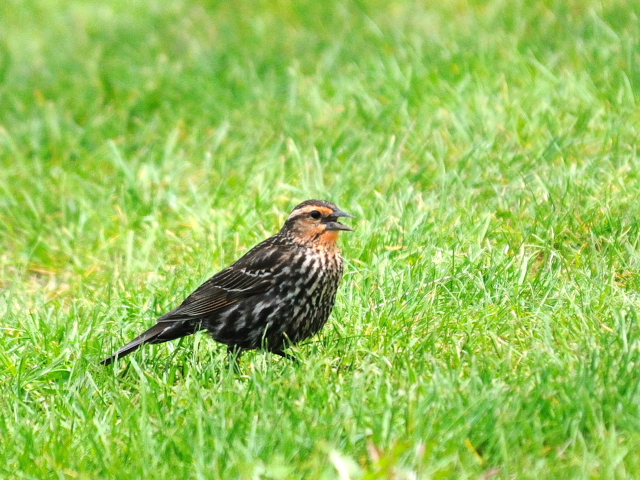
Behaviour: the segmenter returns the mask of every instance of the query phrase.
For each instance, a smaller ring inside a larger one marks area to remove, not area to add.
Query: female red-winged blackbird
[[[100,363],[106,365],[137,350],[141,345],[167,342],[206,329],[214,340],[226,344],[231,352],[236,352],[237,358],[242,351],[261,348],[286,358],[294,358],[283,351],[290,344],[296,344],[316,334],[325,324],[333,308],[337,289],[343,273],[342,257],[336,242],[340,231],[352,230],[336,220],[340,217],[355,217],[342,211],[333,203],[321,200],[308,200],[297,206],[290,215],[279,233],[257,245],[234,264],[215,275],[200,286],[178,307],[160,317],[155,325]]]

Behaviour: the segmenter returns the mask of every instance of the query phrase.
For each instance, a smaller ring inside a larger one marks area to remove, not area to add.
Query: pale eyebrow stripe
[[[310,212],[314,210],[318,210],[325,215],[331,214],[333,211],[332,209],[322,206],[317,206],[309,205],[293,211],[287,219],[291,219]]]

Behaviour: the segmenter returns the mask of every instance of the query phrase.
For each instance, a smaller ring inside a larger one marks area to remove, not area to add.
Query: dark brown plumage
[[[339,232],[352,230],[338,221],[340,217],[354,217],[342,211],[333,203],[321,200],[308,200],[297,206],[289,216],[280,232],[257,245],[235,263],[212,277],[195,290],[180,306],[157,319],[158,323],[100,363],[106,365],[137,350],[141,345],[167,342],[206,329],[214,340],[227,345],[230,352],[237,352],[238,357],[242,351],[261,348],[284,357],[293,358],[283,351],[289,344],[296,344],[318,333],[326,322],[334,306],[336,292],[343,273],[343,261],[337,242]]]

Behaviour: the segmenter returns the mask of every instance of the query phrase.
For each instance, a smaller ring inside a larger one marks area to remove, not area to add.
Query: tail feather
[[[171,323],[167,322],[158,323],[128,343],[111,356],[101,361],[101,365],[109,365],[116,360],[128,355],[136,350],[145,344],[155,344],[162,343],[180,338],[194,333],[202,328],[200,322],[195,322],[179,321]]]

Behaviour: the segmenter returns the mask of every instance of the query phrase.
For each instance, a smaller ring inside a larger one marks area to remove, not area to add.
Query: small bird
[[[214,340],[227,345],[229,353],[236,361],[244,350],[261,349],[295,361],[295,357],[285,352],[287,346],[296,344],[318,333],[324,326],[333,308],[337,291],[343,272],[343,261],[337,242],[340,231],[353,231],[337,219],[341,217],[356,218],[341,210],[333,203],[322,200],[306,200],[294,209],[279,232],[256,246],[232,265],[210,278],[185,299],[180,306],[158,318],[156,324],[100,363],[106,365],[133,352],[145,344],[165,343],[206,329]]]

